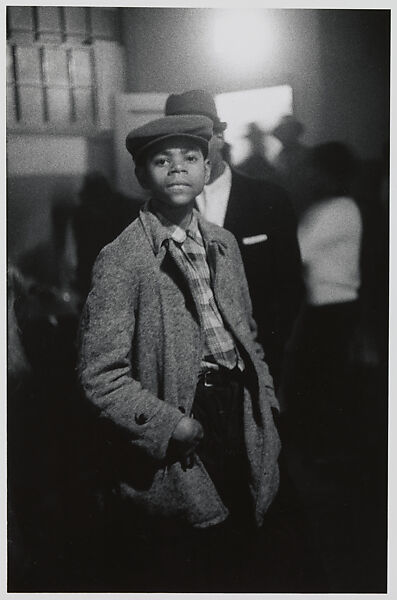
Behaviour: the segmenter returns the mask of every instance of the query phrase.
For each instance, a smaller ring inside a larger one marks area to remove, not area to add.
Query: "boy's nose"
[[[174,161],[170,166],[170,171],[171,173],[175,172],[179,172],[183,170],[187,170],[184,167],[184,166],[181,161]]]

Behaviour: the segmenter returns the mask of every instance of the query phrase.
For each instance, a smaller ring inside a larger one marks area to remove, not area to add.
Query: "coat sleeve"
[[[139,283],[131,270],[125,271],[109,253],[106,247],[99,255],[93,269],[92,284],[82,315],[79,332],[79,350],[78,373],[80,383],[88,401],[98,409],[100,417],[108,420],[124,433],[128,441],[138,447],[155,460],[164,460],[172,433],[182,416],[179,410],[158,398],[132,377],[131,351],[135,327],[137,298]]]

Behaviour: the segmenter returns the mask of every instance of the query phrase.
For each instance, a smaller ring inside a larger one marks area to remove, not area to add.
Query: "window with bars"
[[[88,7],[17,7],[7,8],[7,124],[9,128],[56,131],[63,129],[70,131],[84,127],[94,129],[98,122],[98,102],[97,71],[100,65],[96,64],[95,41],[118,41],[117,11],[112,9]]]

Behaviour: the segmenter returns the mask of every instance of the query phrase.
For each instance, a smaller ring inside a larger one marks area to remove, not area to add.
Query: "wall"
[[[363,158],[377,157],[388,129],[386,105],[388,96],[387,67],[388,56],[387,39],[387,11],[367,11],[300,9],[265,10],[269,20],[278,31],[281,42],[268,61],[264,60],[262,68],[255,73],[250,72],[237,74],[214,56],[211,37],[212,23],[220,9],[182,8],[122,8],[122,29],[127,61],[127,92],[177,92],[201,87],[215,93],[260,87],[280,82],[291,83],[294,89],[295,114],[307,125],[306,140],[309,144],[325,141],[331,138],[340,137],[351,143]]]
[[[51,247],[51,237],[53,233],[52,220],[54,206],[72,207],[76,203],[84,175],[89,171],[98,169],[110,177],[112,173],[112,147],[111,140],[104,138],[90,138],[74,136],[37,135],[9,134],[7,138],[7,227],[8,255],[10,260],[16,260],[40,246]]]
[[[321,137],[339,139],[352,143],[364,158],[380,157],[383,143],[388,140],[389,133],[390,69],[390,11],[366,10],[321,10],[319,14],[322,37],[321,69],[323,76],[321,103],[324,117],[321,127]]]
[[[98,123],[95,128],[81,125],[68,135],[68,127],[61,133],[50,131],[37,132],[21,123],[16,125],[8,121],[7,150],[7,247],[9,260],[19,262],[25,256],[44,249],[44,259],[48,261],[54,239],[53,209],[61,204],[65,209],[64,218],[68,209],[78,202],[78,194],[85,174],[91,171],[99,171],[113,183],[115,174],[112,132],[114,125],[114,96],[117,91],[122,91],[124,86],[124,60],[123,51],[119,43],[111,41],[96,41],[94,45],[96,60],[96,76]],[[54,264],[48,270],[46,277],[54,279]]]

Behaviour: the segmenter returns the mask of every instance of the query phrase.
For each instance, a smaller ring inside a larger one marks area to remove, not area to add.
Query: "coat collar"
[[[140,211],[139,217],[141,224],[155,255],[157,256],[164,244],[165,240],[170,237],[166,229],[149,209],[149,200]],[[206,247],[210,244],[215,244],[221,248],[227,249],[228,245],[227,232],[221,228],[206,221],[195,208],[193,209]]]

